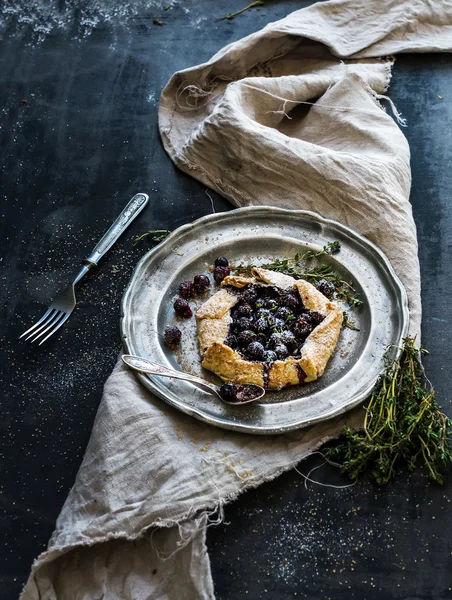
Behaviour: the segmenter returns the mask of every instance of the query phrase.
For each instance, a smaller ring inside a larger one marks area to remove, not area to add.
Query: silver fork
[[[84,265],[72,283],[58,295],[39,321],[21,335],[19,339],[27,335],[26,339],[35,342],[44,336],[39,345],[43,343],[51,336],[65,323],[72,313],[76,305],[75,286],[91,268],[97,266],[98,262],[145,207],[149,199],[148,194],[140,193],[134,196],[127,205],[113,224],[104,235],[95,247],[93,251],[82,263]]]

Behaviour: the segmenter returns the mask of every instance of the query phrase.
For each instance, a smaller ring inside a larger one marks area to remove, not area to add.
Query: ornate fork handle
[[[139,193],[134,196],[123,210],[119,216],[97,244],[92,252],[82,263],[89,267],[97,266],[98,262],[112,246],[130,224],[144,208],[149,200],[149,196],[143,193]]]

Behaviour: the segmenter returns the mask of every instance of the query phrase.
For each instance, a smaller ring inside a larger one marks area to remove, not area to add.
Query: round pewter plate
[[[400,345],[408,327],[408,309],[405,291],[387,259],[377,247],[347,227],[311,212],[280,209],[269,207],[250,207],[207,216],[178,229],[157,247],[146,254],[137,265],[124,295],[122,304],[121,333],[125,351],[203,377],[211,382],[222,383],[215,375],[201,368],[197,342],[195,317],[185,320],[175,318],[173,306],[180,282],[208,272],[217,257],[226,256],[232,264],[263,264],[294,255],[310,248],[319,250],[329,242],[340,241],[341,251],[333,256],[322,256],[321,262],[330,264],[347,281],[352,281],[364,304],[348,314],[359,331],[342,329],[337,347],[321,378],[312,383],[267,393],[261,402],[240,406],[229,406],[191,383],[138,374],[139,380],[150,390],[169,404],[188,414],[215,426],[252,434],[276,434],[302,428],[352,409],[370,394],[383,367],[383,353],[388,344]],[[174,354],[163,342],[163,332],[168,325],[177,325],[182,331],[181,348]],[[193,312],[207,299],[208,295],[190,302]],[[211,294],[219,289],[212,285]]]

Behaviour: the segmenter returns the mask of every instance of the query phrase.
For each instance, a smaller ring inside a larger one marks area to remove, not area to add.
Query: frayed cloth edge
[[[287,464],[277,469],[270,474],[244,480],[242,489],[229,493],[225,497],[206,505],[191,509],[177,518],[154,521],[135,534],[129,535],[124,532],[110,532],[100,537],[87,540],[82,540],[70,545],[52,548],[39,555],[32,564],[30,576],[24,586],[19,598],[21,600],[29,584],[34,578],[39,568],[66,554],[75,549],[92,546],[116,540],[121,540],[133,542],[138,540],[145,536],[149,530],[159,528],[169,528],[181,525],[185,522],[193,520],[197,514],[199,521],[204,520],[203,515],[219,513],[222,517],[213,523],[206,519],[204,524],[194,530],[193,534],[214,524],[219,525],[224,521],[223,506],[235,500],[242,494],[250,489],[253,489],[264,483],[274,480],[283,473],[292,469],[324,444],[340,436],[340,431],[336,434],[326,435],[321,438],[294,463]],[[182,546],[175,551],[182,550]]]

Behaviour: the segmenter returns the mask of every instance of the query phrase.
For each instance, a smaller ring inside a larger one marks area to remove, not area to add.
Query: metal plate
[[[336,351],[328,364],[324,375],[316,382],[268,393],[262,402],[239,407],[226,406],[208,393],[189,383],[142,375],[136,375],[146,387],[168,403],[182,411],[215,426],[255,434],[276,434],[301,428],[332,417],[351,409],[370,394],[383,367],[382,355],[387,344],[400,345],[408,326],[407,294],[388,261],[378,248],[349,228],[311,212],[279,209],[270,207],[251,207],[207,216],[178,229],[156,248],[145,255],[137,265],[123,298],[121,324],[121,333],[126,352],[201,376],[210,381],[221,383],[217,377],[200,366],[194,318],[176,322],[183,334],[181,350],[176,355],[164,345],[162,335],[166,326],[176,323],[172,305],[180,282],[207,272],[217,256],[226,256],[233,263],[263,264],[278,258],[289,257],[310,247],[320,249],[328,242],[338,240],[342,247],[338,255],[321,257],[348,280],[352,279],[365,304],[351,315],[360,331],[342,330]],[[204,298],[193,303],[193,311],[203,302]]]

